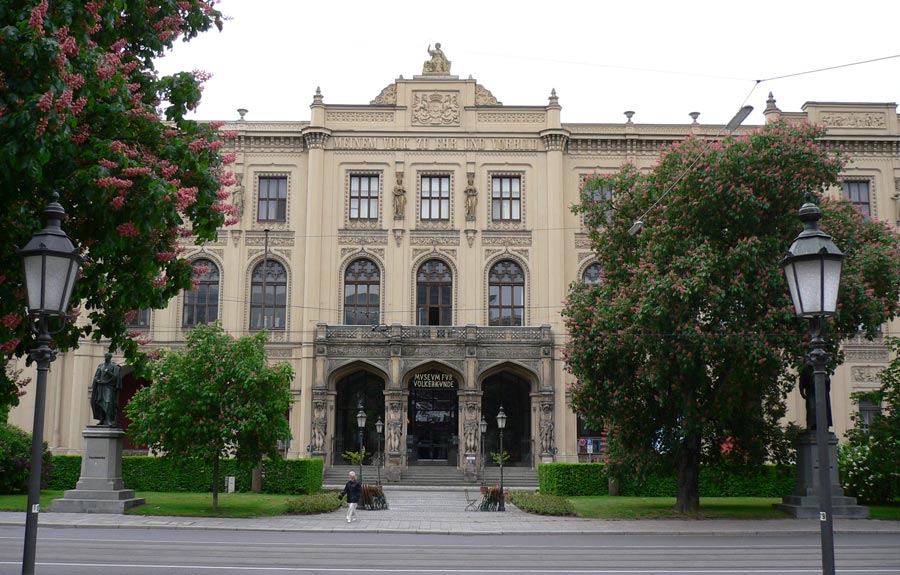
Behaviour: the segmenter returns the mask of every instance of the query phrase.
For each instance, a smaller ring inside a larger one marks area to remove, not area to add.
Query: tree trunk
[[[213,510],[218,508],[219,479],[219,455],[217,452],[214,459],[213,472],[213,483],[212,487],[213,503]]]
[[[685,437],[678,459],[677,478],[677,491],[675,509],[678,513],[693,514],[699,513],[699,478],[701,447],[701,439],[699,435],[692,434]]]

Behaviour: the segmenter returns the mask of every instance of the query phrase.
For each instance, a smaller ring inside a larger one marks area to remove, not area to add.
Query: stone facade
[[[356,449],[355,411],[346,395],[354,392],[369,416],[364,439],[367,449],[383,448],[388,466],[403,466],[430,459],[461,467],[493,448],[497,401],[505,407],[519,465],[545,460],[579,461],[586,451],[566,395],[571,376],[564,371],[565,330],[559,314],[569,283],[581,277],[593,261],[581,218],[571,212],[584,176],[616,170],[624,161],[650,169],[663,147],[693,133],[718,138],[723,125],[565,124],[555,90],[543,105],[505,106],[482,84],[450,74],[450,62],[442,55],[423,66],[423,74],[394,80],[367,105],[328,105],[321,90],[313,96],[309,122],[232,122],[223,129],[237,131],[234,198],[242,210],[242,223],[220,232],[219,240],[202,248],[186,244],[188,258],[212,261],[219,273],[217,316],[228,330],[239,334],[255,328],[251,297],[255,269],[264,262],[276,262],[286,275],[283,318],[272,318],[270,356],[295,366],[289,457],[317,456],[339,463],[341,452]],[[900,219],[900,132],[895,104],[809,102],[800,113],[781,113],[771,95],[764,112],[767,122],[779,117],[827,124],[829,145],[846,147],[852,158],[845,178],[866,184],[872,218],[896,225]],[[60,356],[53,365],[48,390],[46,439],[54,453],[81,453],[81,431],[91,422],[87,398],[92,374],[106,349],[86,341],[78,351]],[[841,437],[851,424],[850,392],[878,386],[878,373],[890,358],[881,341],[852,340],[844,346],[846,362],[832,379],[835,431]],[[182,345],[186,331],[183,295],[164,309],[152,311],[146,331],[151,347]],[[366,305],[347,303],[361,284],[354,277],[356,261],[367,265]],[[10,419],[28,429],[33,406],[30,389]],[[441,269],[440,295],[430,299],[424,276]],[[514,301],[501,301],[502,273],[517,269],[510,291]],[[789,397],[789,418],[803,422],[803,401],[796,394]],[[346,325],[347,314],[362,309],[372,313],[365,325]],[[125,369],[125,398],[140,385]],[[489,423],[488,444],[484,449],[478,425],[482,417]],[[373,442],[376,417],[384,423],[383,442]],[[510,313],[509,325],[491,325],[493,314]],[[272,191],[273,182],[287,189],[281,206]],[[424,437],[439,427],[441,436]],[[883,327],[895,333],[897,323]]]

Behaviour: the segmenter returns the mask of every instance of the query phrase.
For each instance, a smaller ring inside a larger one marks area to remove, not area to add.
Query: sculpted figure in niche
[[[441,45],[440,43],[436,43],[433,51],[430,44],[428,47],[428,52],[431,57],[431,60],[425,62],[423,68],[423,73],[441,73],[446,74],[450,72],[450,67],[451,63],[447,60],[442,50],[440,49]]]
[[[389,413],[388,436],[387,442],[388,444],[388,452],[396,454],[400,453],[401,422],[400,421],[400,402],[392,401],[389,405]]]
[[[466,417],[464,426],[465,442],[465,450],[466,454],[474,454],[477,450],[477,437],[479,422],[477,418],[477,407],[475,403],[467,403],[466,408]]]
[[[394,219],[403,219],[405,211],[406,201],[406,192],[403,186],[403,172],[397,172],[396,175],[397,182],[393,191],[393,203]]]
[[[553,443],[553,433],[554,425],[552,419],[552,406],[548,404],[544,404],[542,407],[542,420],[540,426],[541,454],[547,454],[552,453]]]
[[[122,386],[121,367],[111,361],[112,355],[106,352],[104,362],[97,367],[92,383],[90,403],[94,419],[98,420],[100,426],[118,426],[117,412],[118,408],[118,395]]]
[[[325,427],[326,423],[325,418],[325,403],[317,400],[314,404],[312,451],[317,453],[324,451],[324,445]]]
[[[475,220],[475,213],[477,205],[477,190],[474,185],[474,173],[467,173],[468,185],[464,191],[465,195],[465,204],[466,220]]]

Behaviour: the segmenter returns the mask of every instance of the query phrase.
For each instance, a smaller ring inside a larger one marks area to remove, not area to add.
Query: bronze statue
[[[98,420],[100,426],[118,427],[118,395],[122,386],[121,367],[111,361],[112,353],[106,353],[104,362],[97,367],[92,384],[90,405],[92,409],[93,418]]]
[[[800,371],[799,385],[800,395],[805,399],[806,409],[806,425],[808,431],[817,430],[816,415],[816,399],[815,380],[812,366],[806,366]],[[830,378],[827,374],[825,379],[826,387],[826,392],[825,401],[827,416],[827,424],[829,427],[833,425],[830,401],[830,391],[831,383]]]

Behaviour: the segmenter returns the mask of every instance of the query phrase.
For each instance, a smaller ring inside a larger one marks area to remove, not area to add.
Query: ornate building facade
[[[601,449],[601,432],[585,428],[571,410],[562,350],[567,336],[559,313],[570,282],[600,280],[581,218],[569,209],[579,201],[580,182],[590,174],[615,171],[624,161],[650,169],[664,146],[693,134],[720,138],[723,126],[694,123],[667,125],[615,124],[566,124],[554,90],[545,105],[505,106],[479,82],[450,74],[451,64],[437,44],[419,75],[389,83],[368,105],[329,105],[319,90],[313,97],[309,122],[253,122],[239,119],[223,129],[237,131],[234,202],[241,210],[241,224],[222,230],[216,243],[185,246],[198,271],[199,288],[174,299],[166,309],[139,312],[134,325],[152,339],[150,346],[177,347],[194,324],[217,319],[233,334],[269,329],[269,358],[292,363],[296,371],[290,420],[293,441],[284,448],[289,457],[318,457],[339,464],[342,452],[358,450],[357,414],[361,408],[368,416],[362,436],[368,453],[383,449],[388,467],[399,469],[419,464],[480,465],[481,454],[498,450],[497,414],[501,405],[508,418],[503,443],[513,465],[590,459]],[[767,122],[779,117],[827,124],[830,143],[844,146],[851,155],[842,192],[872,218],[897,225],[900,218],[900,131],[895,103],[808,103],[800,113],[781,112],[770,94],[765,111]],[[88,341],[78,350],[58,358],[51,371],[45,437],[55,453],[80,453],[82,428],[91,423],[87,399],[93,371],[107,350]],[[880,340],[845,342],[846,361],[832,380],[835,430],[840,437],[851,425],[850,392],[878,386],[879,372],[891,358]],[[33,403],[27,394],[11,421],[29,429]],[[142,385],[125,366],[122,404]],[[789,397],[790,418],[802,423],[805,412],[799,394]]]

